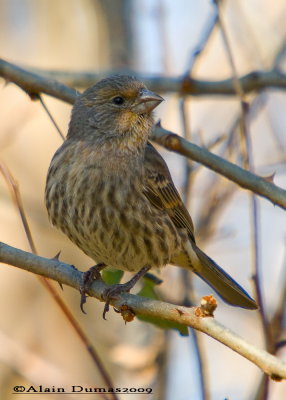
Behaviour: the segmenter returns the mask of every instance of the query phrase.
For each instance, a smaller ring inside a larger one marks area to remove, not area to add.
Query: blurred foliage
[[[138,319],[142,321],[150,323],[162,329],[174,329],[178,331],[183,336],[189,336],[188,327],[177,323],[176,322],[166,321],[159,318],[152,317],[146,316],[137,316]],[[155,290],[156,284],[153,280],[146,278],[145,277],[144,282],[142,289],[139,291],[138,295],[149,298],[157,300],[160,300],[159,296],[157,295]]]

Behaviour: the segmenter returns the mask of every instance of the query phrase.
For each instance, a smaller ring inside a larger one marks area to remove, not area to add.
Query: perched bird
[[[46,205],[51,222],[65,234],[85,253],[98,263],[97,271],[108,265],[121,270],[138,272],[134,278],[122,285],[117,285],[109,290],[108,296],[115,296],[121,290],[129,291],[136,281],[150,269],[172,264],[191,270],[203,279],[229,304],[249,309],[257,309],[256,303],[240,285],[236,282],[196,245],[192,220],[175,187],[166,163],[148,140],[153,124],[152,110],[162,102],[162,97],[148,90],[144,84],[133,77],[124,75],[116,75],[102,80],[78,96],[73,108],[66,140],[56,152],[51,162],[46,183]]]

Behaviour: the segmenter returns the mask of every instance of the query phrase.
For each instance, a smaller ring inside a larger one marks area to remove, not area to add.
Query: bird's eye
[[[124,101],[123,97],[119,96],[118,96],[114,98],[113,99],[113,103],[117,105],[121,105],[125,102]]]

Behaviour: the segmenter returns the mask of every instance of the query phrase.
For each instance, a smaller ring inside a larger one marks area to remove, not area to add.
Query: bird
[[[67,135],[65,140],[53,157],[47,175],[45,194],[46,207],[52,224],[62,232],[87,255],[97,263],[90,275],[85,275],[85,282],[100,277],[100,271],[107,266],[136,273],[127,283],[110,286],[106,294],[106,312],[110,299],[125,291],[130,291],[137,281],[151,269],[163,267],[168,264],[184,268],[193,272],[205,281],[228,304],[251,310],[257,309],[257,304],[243,288],[213,260],[200,249],[196,243],[194,227],[192,219],[175,186],[166,163],[149,139],[154,123],[153,110],[164,100],[161,96],[151,91],[138,78],[128,75],[112,75],[98,82],[77,96],[72,111]],[[83,284],[81,307],[85,301],[85,284]]]

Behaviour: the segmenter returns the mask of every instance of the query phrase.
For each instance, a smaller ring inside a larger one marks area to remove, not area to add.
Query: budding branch
[[[212,317],[201,317],[196,313],[197,307],[183,307],[135,295],[127,294],[122,294],[115,300],[111,300],[110,304],[120,310],[122,306],[127,306],[137,315],[142,315],[155,317],[185,325],[198,330],[206,334],[222,343],[258,366],[264,372],[276,380],[286,379],[286,364],[281,361],[276,357],[257,347],[249,343],[226,327],[221,324]],[[32,254],[10,246],[4,243],[0,242],[0,262],[14,266],[25,270],[54,280],[79,290],[82,277],[82,273],[72,266],[64,263],[56,259],[49,259]],[[93,282],[88,292],[89,296],[102,300],[107,285],[103,281],[99,280]]]

